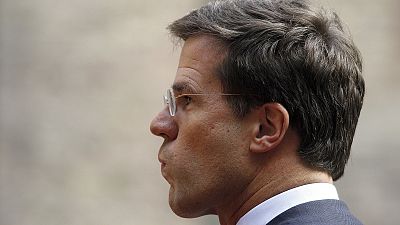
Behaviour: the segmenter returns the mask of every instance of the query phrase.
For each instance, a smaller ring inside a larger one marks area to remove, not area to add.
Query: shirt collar
[[[307,202],[319,200],[332,199],[339,199],[337,191],[334,185],[329,183],[314,183],[297,187],[284,192],[277,195],[261,203],[252,209],[248,212],[240,219],[236,225],[265,225],[277,216],[287,210],[293,207]]]

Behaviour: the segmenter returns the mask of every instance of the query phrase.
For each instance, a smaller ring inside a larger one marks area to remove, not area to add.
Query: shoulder
[[[344,202],[339,200],[319,200],[301,204],[291,208],[281,214],[273,219],[268,225],[299,225],[303,224],[312,225],[363,225],[358,219],[353,216]]]

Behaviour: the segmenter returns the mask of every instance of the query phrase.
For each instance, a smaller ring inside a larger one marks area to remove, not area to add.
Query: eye
[[[192,99],[193,98],[189,95],[183,95],[182,98],[184,106],[185,105],[189,105],[191,103]]]
[[[193,100],[193,96],[190,94],[183,94],[176,97],[177,101],[177,104],[181,106],[181,107],[185,107],[189,105]]]

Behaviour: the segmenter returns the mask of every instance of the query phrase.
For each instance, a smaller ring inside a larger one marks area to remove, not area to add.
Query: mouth
[[[166,165],[166,161],[162,158],[161,158],[160,154],[158,157],[159,162],[160,162],[162,170]]]
[[[161,163],[161,174],[166,181],[171,185],[171,180],[170,180],[171,178],[168,173],[167,170],[167,168],[166,163]]]
[[[166,164],[165,163],[161,163],[161,167],[160,165],[161,169],[161,172],[164,172],[165,170]]]
[[[162,176],[165,178],[166,178],[166,162],[159,157],[160,167]]]
[[[165,157],[164,159],[161,153],[163,151],[160,149],[158,156],[158,161],[160,162],[160,166],[161,174],[168,183],[167,165]]]

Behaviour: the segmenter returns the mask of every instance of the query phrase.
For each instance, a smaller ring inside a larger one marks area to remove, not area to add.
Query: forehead
[[[203,91],[209,89],[221,89],[220,81],[217,76],[217,70],[224,56],[225,51],[222,43],[216,39],[210,36],[203,35],[192,37],[186,40],[182,48],[177,72],[174,83],[174,86],[182,86],[176,84],[183,84],[183,86],[190,86],[195,89],[200,89]]]

